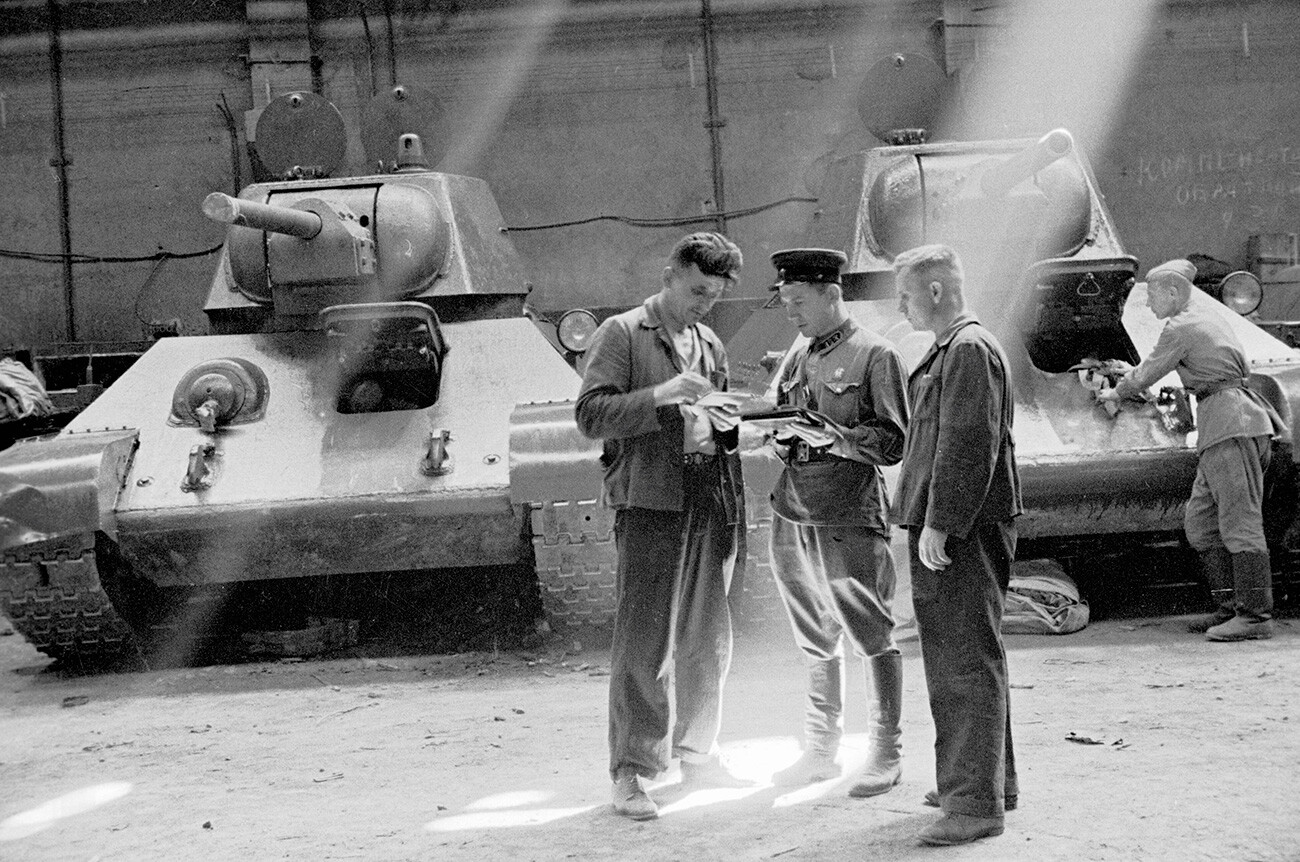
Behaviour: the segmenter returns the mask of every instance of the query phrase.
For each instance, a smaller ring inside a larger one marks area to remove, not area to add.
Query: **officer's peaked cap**
[[[771,261],[777,272],[777,278],[771,289],[776,290],[785,284],[796,283],[841,283],[841,272],[847,261],[847,256],[839,250],[816,248],[779,250],[771,255]]]

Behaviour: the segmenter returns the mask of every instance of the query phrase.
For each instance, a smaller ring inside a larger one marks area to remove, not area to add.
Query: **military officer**
[[[846,644],[866,661],[870,701],[870,748],[868,760],[849,793],[863,798],[887,792],[900,781],[900,723],[902,660],[892,636],[895,571],[885,519],[885,490],[880,468],[900,461],[907,421],[906,372],[900,355],[889,342],[853,321],[842,296],[841,273],[847,257],[837,250],[810,248],[781,251],[770,256],[778,274],[774,285],[790,321],[810,340],[792,355],[778,380],[778,404],[814,409],[819,422],[795,421],[777,427],[773,439],[786,464],[772,492],[773,522],[770,547],[772,566],[797,644],[806,656],[809,670],[802,757],[773,777],[777,785],[796,785],[840,776],[836,754],[843,730],[844,687],[843,660]]]

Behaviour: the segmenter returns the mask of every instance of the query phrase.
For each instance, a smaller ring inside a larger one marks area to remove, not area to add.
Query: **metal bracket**
[[[451,438],[450,432],[445,429],[435,429],[430,434],[427,452],[420,464],[420,470],[424,475],[433,476],[444,475],[451,472],[454,467],[453,460],[447,451],[447,445]]]
[[[215,480],[215,471],[209,461],[215,456],[216,448],[215,444],[211,442],[196,443],[190,450],[186,475],[180,486],[183,492],[190,492],[209,489]]]

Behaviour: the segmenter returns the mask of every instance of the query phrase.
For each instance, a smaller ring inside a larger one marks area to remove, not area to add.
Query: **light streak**
[[[33,808],[12,815],[0,822],[0,842],[15,841],[35,834],[67,818],[86,813],[125,796],[131,792],[133,786],[130,782],[116,781],[98,784],[76,790],[47,801]]]

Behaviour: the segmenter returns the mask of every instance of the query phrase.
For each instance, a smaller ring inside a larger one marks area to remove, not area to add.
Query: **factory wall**
[[[716,208],[704,49],[698,0],[651,2],[393,3],[392,27],[374,11],[362,22],[352,3],[260,4],[300,10],[307,36],[290,35],[275,62],[250,62],[250,43],[266,44],[265,26],[249,14],[258,3],[212,3],[205,16],[155,21],[156,4],[121,2],[112,22],[83,13],[97,4],[66,3],[62,25],[63,128],[77,341],[146,338],[152,322],[176,319],[185,334],[207,331],[202,308],[224,230],[199,214],[204,195],[252,180],[247,144],[258,111],[273,96],[314,85],[339,108],[350,130],[345,173],[367,174],[373,161],[359,130],[363,113],[396,82],[427,98],[429,155],[438,169],[484,177],[490,184],[535,284],[532,303],[540,309],[631,304],[656,288],[664,254],[683,230],[712,226]],[[1145,265],[1196,251],[1245,269],[1250,234],[1296,232],[1300,219],[1300,5],[1284,0],[1157,2],[1136,46],[1101,46],[1066,59],[1073,68],[1136,61],[1105,122],[1074,129],[1130,252]],[[946,1],[793,3],[770,0],[713,0],[718,133],[726,226],[748,255],[740,296],[761,296],[770,278],[769,253],[799,243],[816,210],[827,164],[837,156],[881,143],[864,125],[862,83],[873,63],[898,51],[932,59],[946,69],[959,96],[1017,50],[1003,39],[1019,4]],[[65,275],[60,253],[60,202],[48,35],[40,26],[41,4],[21,4],[30,12],[5,18],[0,55],[0,344],[46,345],[68,340]],[[1031,137],[1074,120],[1077,97],[1030,86],[976,120],[956,118],[936,132]],[[984,103],[973,98],[955,102],[968,112]]]

